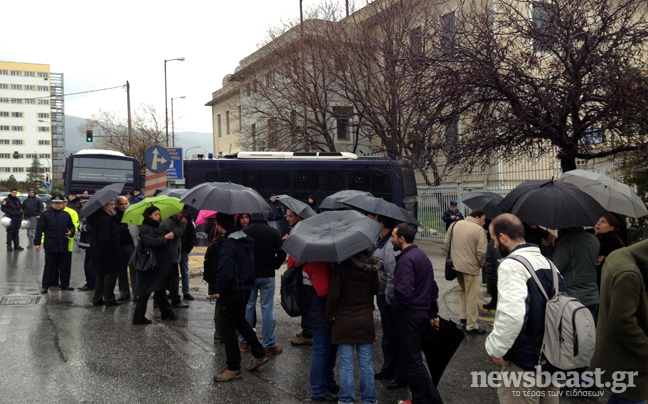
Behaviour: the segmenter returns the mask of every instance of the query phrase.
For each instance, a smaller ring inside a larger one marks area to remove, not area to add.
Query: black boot
[[[14,232],[7,230],[7,251],[13,251],[12,245],[13,235]]]
[[[13,239],[14,249],[20,251],[24,250],[24,248],[19,245],[19,232],[14,232],[13,237]]]

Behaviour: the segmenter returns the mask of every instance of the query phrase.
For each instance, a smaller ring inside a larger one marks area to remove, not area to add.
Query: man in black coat
[[[273,312],[275,289],[275,271],[280,268],[288,255],[281,249],[283,241],[280,232],[272,227],[263,219],[255,219],[247,226],[242,231],[254,240],[254,254],[255,284],[251,291],[251,295],[246,307],[246,319],[252,326],[258,294],[260,298],[262,321],[262,340],[266,355],[276,355],[282,353],[282,348],[276,345],[276,339],[274,332],[276,321]],[[241,335],[239,339],[240,348],[244,351],[249,348]]]
[[[90,246],[92,263],[92,267],[96,270],[95,291],[93,302],[94,306],[106,305],[107,307],[120,305],[122,303],[115,298],[114,291],[117,280],[118,268],[121,257],[121,253],[119,231],[119,224],[116,217],[115,202],[112,199],[99,210],[91,215],[88,220],[92,227],[91,241]]]
[[[22,203],[22,208],[23,218],[30,222],[30,226],[28,232],[28,248],[32,248],[38,219],[43,211],[43,203],[41,199],[36,195],[34,189],[30,188],[28,191],[28,196]]]
[[[38,220],[34,242],[35,249],[40,253],[41,247],[41,240],[44,239],[45,259],[45,266],[42,281],[42,286],[41,293],[47,293],[48,287],[53,286],[54,278],[66,263],[69,244],[69,239],[74,236],[75,228],[71,218],[70,214],[63,210],[66,202],[64,196],[59,194],[51,202],[51,208],[43,212]],[[67,279],[68,284],[61,284],[61,290],[75,290],[69,286],[69,279]],[[66,281],[66,279],[61,278],[62,283]]]
[[[10,195],[5,198],[2,202],[1,211],[5,213],[5,216],[11,219],[11,223],[7,228],[7,251],[20,250],[18,251],[25,249],[19,246],[19,232],[22,220],[22,206],[20,201],[17,197],[17,189],[13,188],[10,192]],[[13,242],[14,248],[12,248],[12,240]]]

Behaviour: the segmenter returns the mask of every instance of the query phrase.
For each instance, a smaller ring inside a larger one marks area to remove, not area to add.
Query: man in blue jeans
[[[413,244],[415,231],[409,224],[401,223],[393,230],[391,241],[396,251],[402,251],[398,257],[394,274],[394,296],[391,302],[391,307],[399,325],[399,353],[407,365],[409,373],[408,381],[412,396],[411,400],[404,401],[404,404],[442,404],[442,399],[427,370],[423,363],[421,351],[421,339],[429,320],[433,326],[438,327],[438,287],[434,279],[433,267],[428,257],[417,245]]]
[[[283,241],[280,232],[272,227],[264,220],[253,215],[252,220],[248,226],[244,227],[242,231],[254,240],[254,251],[255,285],[251,291],[251,295],[246,307],[246,320],[253,326],[255,315],[257,296],[260,296],[262,323],[262,342],[266,355],[277,355],[282,353],[282,348],[276,345],[276,339],[274,332],[276,321],[273,312],[275,289],[275,271],[280,268],[286,258],[286,254],[281,248]],[[239,339],[239,349],[243,352],[247,352],[250,348],[241,335]]]

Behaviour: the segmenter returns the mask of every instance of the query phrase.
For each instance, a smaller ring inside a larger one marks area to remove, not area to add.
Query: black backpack
[[[216,280],[216,275],[218,267],[218,258],[217,254],[219,247],[223,244],[228,244],[232,250],[235,258],[236,256],[236,248],[231,240],[225,238],[224,243],[218,242],[211,244],[206,251],[204,260],[203,269],[203,280],[210,285],[214,284]]]
[[[282,306],[288,315],[292,317],[297,317],[303,315],[308,309],[310,304],[305,287],[303,283],[302,266],[290,266],[281,277],[281,286],[280,293]]]

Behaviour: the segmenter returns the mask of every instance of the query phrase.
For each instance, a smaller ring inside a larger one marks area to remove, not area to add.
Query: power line
[[[118,88],[124,88],[127,86],[125,85],[121,85],[119,86],[118,86],[106,88],[101,89],[84,91],[75,93],[64,94],[62,95],[63,97],[68,96],[77,95],[95,92],[110,90]],[[49,99],[53,97],[50,95],[48,96],[39,97],[25,98],[20,98],[23,100]],[[14,97],[10,97],[8,98],[12,98]]]

